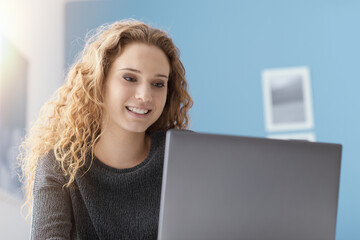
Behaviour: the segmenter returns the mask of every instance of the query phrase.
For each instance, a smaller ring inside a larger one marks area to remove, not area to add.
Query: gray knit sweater
[[[151,146],[147,158],[137,166],[127,169],[115,169],[104,164],[95,158],[89,171],[82,177],[80,172],[75,179],[74,186],[70,188],[62,188],[67,181],[56,163],[53,153],[49,153],[46,157],[40,160],[37,167],[35,176],[33,214],[31,235],[33,239],[157,239],[157,234],[161,187],[165,137],[165,132],[157,132],[151,135]]]

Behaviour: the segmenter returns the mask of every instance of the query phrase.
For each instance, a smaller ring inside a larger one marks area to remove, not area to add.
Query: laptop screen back
[[[335,235],[341,152],[341,145],[336,144],[314,143],[302,141],[292,141],[195,133],[188,131],[171,130],[167,132],[158,240],[232,239],[261,240],[261,239],[272,240],[335,239]]]

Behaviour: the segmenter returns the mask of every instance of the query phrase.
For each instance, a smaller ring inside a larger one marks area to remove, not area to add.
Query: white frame
[[[263,97],[264,102],[265,124],[266,129],[268,132],[277,131],[300,130],[303,129],[310,129],[314,127],[313,118],[313,113],[311,92],[310,75],[308,67],[295,67],[291,68],[267,69],[262,71]],[[279,77],[283,77],[287,75],[289,76],[294,75],[301,75],[304,101],[305,121],[301,122],[293,122],[277,124],[273,123],[273,111],[271,91],[271,85],[270,80]]]
[[[268,138],[275,139],[282,139],[286,140],[290,139],[301,140],[305,140],[313,142],[317,141],[316,140],[315,134],[311,132],[306,132],[308,133],[298,133],[282,134],[278,134],[268,135]]]

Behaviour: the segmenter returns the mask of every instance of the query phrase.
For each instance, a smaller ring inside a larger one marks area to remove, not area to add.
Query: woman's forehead
[[[154,74],[167,75],[168,77],[170,70],[170,65],[167,57],[163,50],[156,46],[143,43],[134,42],[126,45],[121,52],[116,58],[113,63],[112,67],[116,68],[116,70],[128,68],[137,70],[140,72],[151,72]]]

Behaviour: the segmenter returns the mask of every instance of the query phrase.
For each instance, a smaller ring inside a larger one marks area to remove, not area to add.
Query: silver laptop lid
[[[204,134],[187,131],[171,130],[167,132],[158,238],[159,240],[232,239],[274,240],[335,239],[335,234],[341,154],[342,145],[309,142]]]

